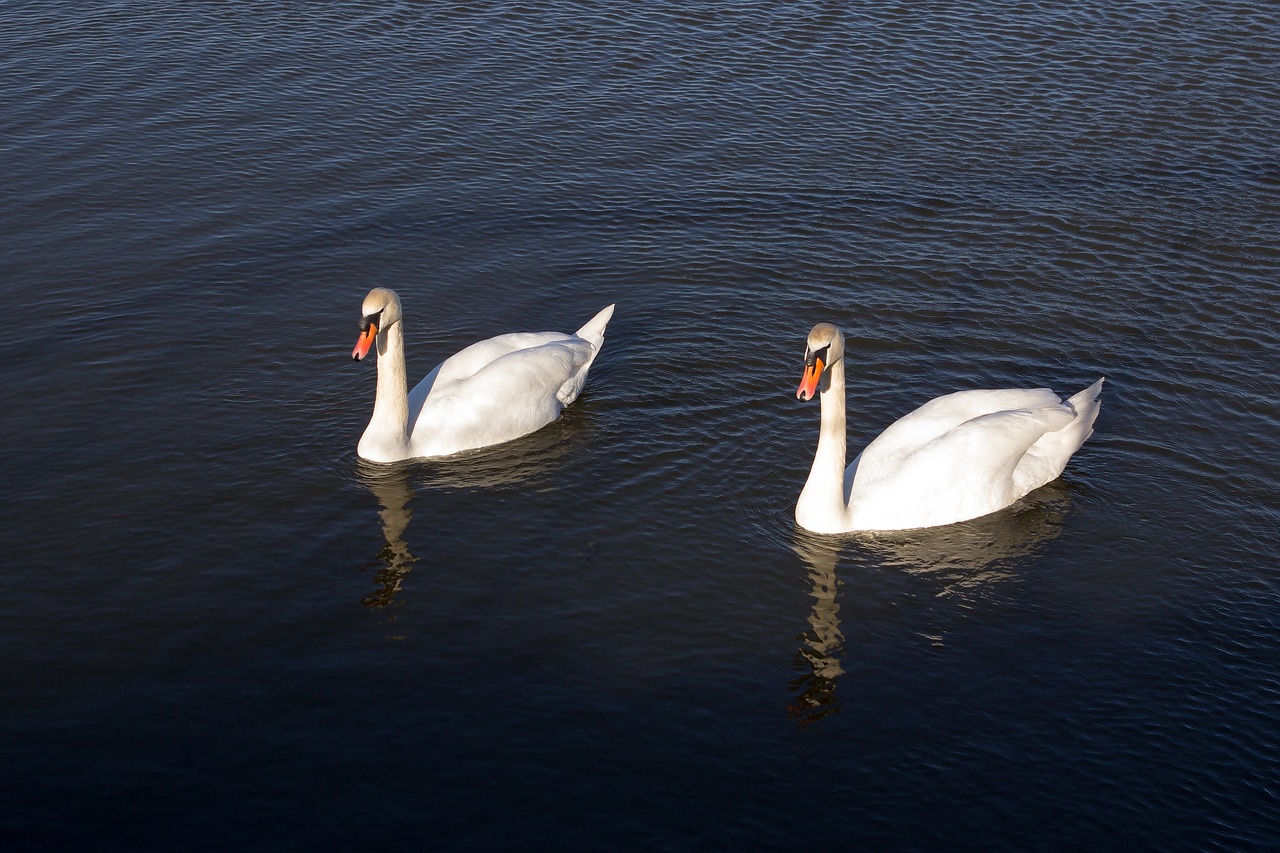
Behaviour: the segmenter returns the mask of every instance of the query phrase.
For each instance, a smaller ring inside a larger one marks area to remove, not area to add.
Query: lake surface
[[[1280,7],[1273,3],[805,2],[293,3],[0,3],[0,289],[5,307],[0,685],[0,837],[6,850],[868,849],[1272,849],[1280,832],[1280,402]],[[817,440],[818,406],[794,400],[808,328],[826,320],[847,334],[851,444],[856,450],[903,412],[964,387],[1049,386],[1066,395],[1107,376],[1097,430],[1059,480],[996,516],[922,532],[825,538],[798,531],[791,515]],[[584,395],[553,425],[520,441],[456,459],[374,467],[354,457],[374,396],[374,366],[350,362],[364,293],[391,286],[403,297],[410,380],[465,344],[506,330],[574,330],[610,301],[618,308]]]

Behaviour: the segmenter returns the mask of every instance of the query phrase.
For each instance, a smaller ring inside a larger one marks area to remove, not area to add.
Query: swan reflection
[[[837,680],[845,675],[846,641],[841,627],[838,567],[842,551],[864,565],[897,569],[937,584],[936,596],[974,595],[1016,575],[1021,567],[1061,534],[1069,503],[1070,485],[1060,480],[1043,487],[1010,509],[974,520],[941,527],[886,533],[856,533],[839,536],[818,536],[796,526],[791,547],[807,567],[813,604],[797,655],[798,675],[790,682],[794,699],[788,709],[798,726],[808,726],[838,711]]]
[[[843,672],[844,637],[840,627],[836,569],[842,541],[837,538],[816,536],[798,527],[792,548],[807,566],[814,602],[808,620],[810,628],[802,633],[797,663],[801,673],[790,683],[796,699],[789,707],[792,718],[801,726],[809,725],[838,710],[836,695],[836,681]]]
[[[409,462],[419,483],[423,486],[434,489],[490,489],[503,486],[522,485],[548,480],[568,453],[584,444],[586,400],[580,400],[577,404],[566,409],[559,419],[535,432],[512,441],[439,459],[426,459]]]
[[[391,604],[417,559],[411,552],[404,538],[404,533],[413,515],[410,505],[413,494],[406,465],[376,466],[362,461],[358,462],[357,475],[361,481],[376,497],[381,508],[379,513],[383,528],[384,544],[376,557],[384,566],[374,575],[381,588],[361,600],[365,605],[372,608],[380,608]]]
[[[962,594],[984,589],[1014,576],[1022,565],[1060,535],[1069,504],[1070,485],[1058,479],[1033,493],[1013,507],[977,519],[941,527],[895,532],[855,534],[849,538],[863,551],[880,559],[882,565],[897,568],[914,575],[929,576],[940,582],[939,596]]]
[[[355,472],[357,478],[378,500],[384,543],[372,565],[383,564],[374,577],[380,587],[361,601],[370,608],[384,608],[392,603],[418,558],[410,550],[404,535],[414,514],[411,505],[415,498],[414,484],[424,488],[422,497],[432,493],[465,490],[485,490],[550,481],[563,458],[583,441],[581,405],[568,409],[559,420],[535,433],[507,443],[436,460],[415,460],[386,464],[375,464],[357,458]]]

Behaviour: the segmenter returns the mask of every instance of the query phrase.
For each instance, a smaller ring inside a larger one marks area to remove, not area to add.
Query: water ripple
[[[591,800],[583,840],[627,826],[654,846],[813,846],[837,837],[862,847],[1044,846],[1044,814],[1077,815],[1061,837],[1070,846],[1263,846],[1274,837],[1272,708],[1280,685],[1266,664],[1275,628],[1276,330],[1280,18],[1274,4],[970,2],[851,6],[824,2],[346,2],[316,6],[269,0],[245,6],[8,3],[0,45],[6,92],[0,137],[0,280],[16,327],[6,339],[6,546],[7,726],[30,741],[11,762],[29,787],[9,811],[74,848],[117,823],[119,800],[158,802],[169,815],[224,814],[231,789],[243,831],[210,818],[218,847],[262,845],[259,827],[348,847],[368,842],[312,817],[360,810],[379,831],[418,814],[444,843],[566,836],[557,803]],[[817,438],[817,410],[793,399],[805,333],[820,319],[838,323],[849,337],[850,443],[859,446],[924,399],[959,388],[1046,384],[1065,394],[1108,376],[1099,428],[1059,481],[1002,514],[939,531],[815,541],[791,517]],[[401,290],[412,376],[469,342],[510,329],[566,328],[611,301],[619,307],[586,393],[555,425],[522,441],[453,460],[369,468],[353,457],[373,396],[373,368],[349,361],[360,296],[375,284]],[[191,820],[157,820],[150,847],[190,839]],[[813,814],[814,778],[848,813]],[[374,794],[333,780],[397,779]],[[483,810],[503,799],[502,828]],[[82,779],[112,781],[88,797]]]

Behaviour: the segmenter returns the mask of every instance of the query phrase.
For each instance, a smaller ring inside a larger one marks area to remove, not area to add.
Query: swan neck
[[[839,533],[849,530],[849,508],[846,502],[845,475],[846,449],[846,404],[843,360],[838,360],[827,369],[820,394],[821,423],[818,443],[809,475],[796,505],[796,519],[803,528],[819,533]]]
[[[378,336],[378,345],[376,401],[368,430],[389,436],[393,434],[408,445],[408,395],[403,332],[401,322],[396,322]]]
[[[841,498],[843,502],[843,479],[846,461],[846,398],[844,360],[839,359],[827,369],[827,385],[820,393],[821,423],[818,446],[815,456],[813,470],[817,471],[820,464],[825,472],[833,474],[841,485]]]

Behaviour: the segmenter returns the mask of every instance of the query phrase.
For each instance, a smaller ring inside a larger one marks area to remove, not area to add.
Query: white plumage
[[[373,462],[389,462],[411,458],[443,456],[513,440],[551,423],[581,393],[590,367],[603,344],[604,331],[615,307],[610,304],[574,334],[554,332],[504,334],[468,346],[435,367],[411,392],[407,385],[401,303],[397,293],[387,288],[374,288],[362,305],[362,332],[352,358],[363,359],[376,339],[378,381],[374,411],[358,446],[358,455]]]
[[[834,325],[823,323],[811,330],[806,349],[806,372],[796,396],[808,401],[821,386],[821,429],[812,469],[796,505],[796,521],[804,528],[819,533],[922,528],[967,520],[998,511],[1059,476],[1071,456],[1089,436],[1100,407],[1102,379],[1065,401],[1049,389],[965,390],[934,399],[890,425],[846,467],[846,400],[843,335]]]

